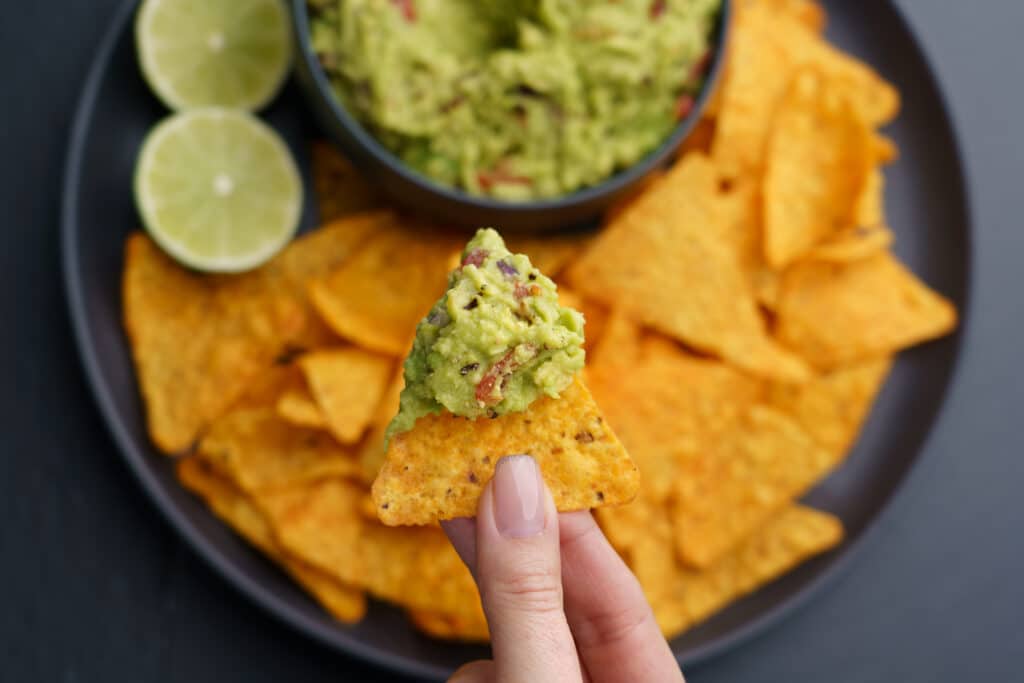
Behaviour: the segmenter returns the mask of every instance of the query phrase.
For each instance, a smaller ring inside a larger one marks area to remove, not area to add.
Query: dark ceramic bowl
[[[515,230],[542,230],[581,224],[593,218],[617,199],[627,194],[650,173],[663,164],[695,127],[721,75],[730,22],[731,0],[724,0],[713,34],[711,59],[704,85],[691,111],[660,146],[636,163],[598,184],[558,198],[512,203],[471,195],[460,190],[440,185],[407,167],[404,162],[382,145],[342,105],[333,92],[329,81],[310,43],[309,18],[306,0],[290,0],[298,80],[309,106],[323,130],[364,173],[394,201],[414,211],[471,227],[488,225]]]

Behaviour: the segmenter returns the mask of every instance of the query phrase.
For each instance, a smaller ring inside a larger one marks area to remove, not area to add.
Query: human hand
[[[490,631],[493,659],[473,662],[457,670],[448,683],[544,683],[683,682],[682,675],[636,579],[608,542],[588,511],[559,514],[532,456],[516,455],[502,458],[496,465],[495,474],[481,495],[476,519],[462,518],[441,523],[449,538],[477,582]]]

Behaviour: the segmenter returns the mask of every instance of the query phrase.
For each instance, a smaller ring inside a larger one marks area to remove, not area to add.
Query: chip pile
[[[608,538],[635,571],[667,636],[677,634],[843,539],[836,517],[798,504],[800,497],[843,462],[899,350],[948,333],[957,325],[954,306],[920,281],[887,250],[895,236],[885,220],[883,166],[896,158],[895,145],[876,130],[898,114],[899,94],[870,68],[823,40],[824,12],[809,0],[749,0],[737,4],[727,70],[711,110],[670,168],[608,214],[598,234],[508,240],[559,283],[560,296],[587,317],[586,385],[641,472],[641,494],[633,504],[596,511]],[[417,628],[442,639],[485,640],[488,633],[473,581],[437,526],[387,527],[379,521],[368,490],[383,461],[383,430],[397,410],[401,365],[419,319],[441,293],[464,236],[411,220],[382,206],[342,157],[318,144],[312,168],[324,226],[300,238],[263,268],[238,276],[199,275],[174,264],[141,232],[128,239],[123,286],[125,319],[153,442],[178,460],[179,479],[242,536],[278,563],[342,622],[356,622],[366,613],[366,595],[401,605]]]

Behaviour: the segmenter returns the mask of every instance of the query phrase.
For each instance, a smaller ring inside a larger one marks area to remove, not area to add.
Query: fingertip
[[[490,629],[493,657],[498,671],[518,671],[518,680],[579,680],[580,672],[577,654],[564,614],[558,539],[559,526],[553,500],[535,460],[531,456],[518,455],[498,460],[495,474],[481,495],[476,521],[477,578],[484,610]]]

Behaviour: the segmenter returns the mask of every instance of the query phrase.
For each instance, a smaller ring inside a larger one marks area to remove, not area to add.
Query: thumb
[[[491,635],[496,681],[581,681],[580,665],[564,612],[561,582],[558,518],[553,501],[534,459],[526,455],[512,455],[498,461],[493,478],[480,497],[476,527],[476,577]]]

